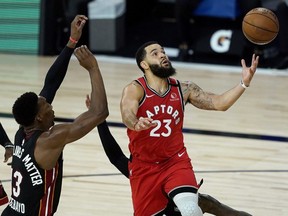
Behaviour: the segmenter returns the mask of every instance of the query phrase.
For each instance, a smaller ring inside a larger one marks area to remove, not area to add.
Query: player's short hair
[[[23,94],[15,101],[15,102],[12,108],[12,112],[15,119],[17,123],[23,126],[28,126],[32,124],[38,112],[38,96],[36,93],[32,92],[27,92]]]
[[[135,57],[136,57],[136,61],[138,66],[143,73],[144,71],[145,70],[141,67],[140,63],[142,62],[146,55],[147,54],[145,48],[150,45],[155,44],[160,44],[156,41],[150,41],[148,42],[147,42],[140,46],[137,51]]]

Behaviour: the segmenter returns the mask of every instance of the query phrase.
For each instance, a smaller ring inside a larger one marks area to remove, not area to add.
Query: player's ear
[[[140,66],[145,70],[146,68],[147,70],[149,66],[148,65],[145,61],[142,61],[140,64]]]
[[[37,114],[35,118],[36,121],[41,122],[42,122],[42,115],[38,114]]]

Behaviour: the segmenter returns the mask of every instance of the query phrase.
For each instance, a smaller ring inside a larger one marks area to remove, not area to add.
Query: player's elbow
[[[224,100],[220,101],[222,102],[214,103],[214,106],[215,110],[220,111],[226,111],[234,104],[228,101],[222,101]]]
[[[230,107],[231,106],[221,106],[223,107],[219,107],[215,110],[219,111],[223,111],[223,112],[227,111]]]
[[[96,121],[100,123],[101,123],[109,116],[109,112],[107,104],[101,104],[101,105],[94,109],[92,107],[93,116]]]
[[[98,113],[98,118],[100,123],[101,121],[101,123],[106,120],[106,119],[109,115],[109,112],[108,107],[107,109],[103,109],[102,111]]]
[[[219,111],[226,111],[232,106],[224,105],[217,105],[219,106],[215,106],[214,109],[214,110]]]
[[[223,106],[225,107],[221,107],[220,111],[226,111],[231,107],[229,106]]]

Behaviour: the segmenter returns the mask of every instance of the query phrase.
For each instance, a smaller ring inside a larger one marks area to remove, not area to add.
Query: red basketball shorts
[[[166,208],[168,201],[168,193],[183,189],[181,192],[191,192],[191,188],[197,193],[198,186],[190,159],[187,153],[184,149],[166,161],[161,163],[147,163],[134,158],[129,162],[130,180],[130,184],[132,192],[132,197],[135,216],[149,216],[154,215]]]

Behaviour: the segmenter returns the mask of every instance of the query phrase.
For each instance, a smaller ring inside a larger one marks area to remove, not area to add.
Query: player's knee
[[[179,210],[182,216],[202,216],[203,214],[199,206],[198,205],[198,194],[188,193],[179,193],[181,194],[177,194],[173,199]]]
[[[200,208],[197,203],[186,202],[185,204],[185,202],[181,204],[180,205],[178,208],[182,216],[202,216],[203,214]]]

